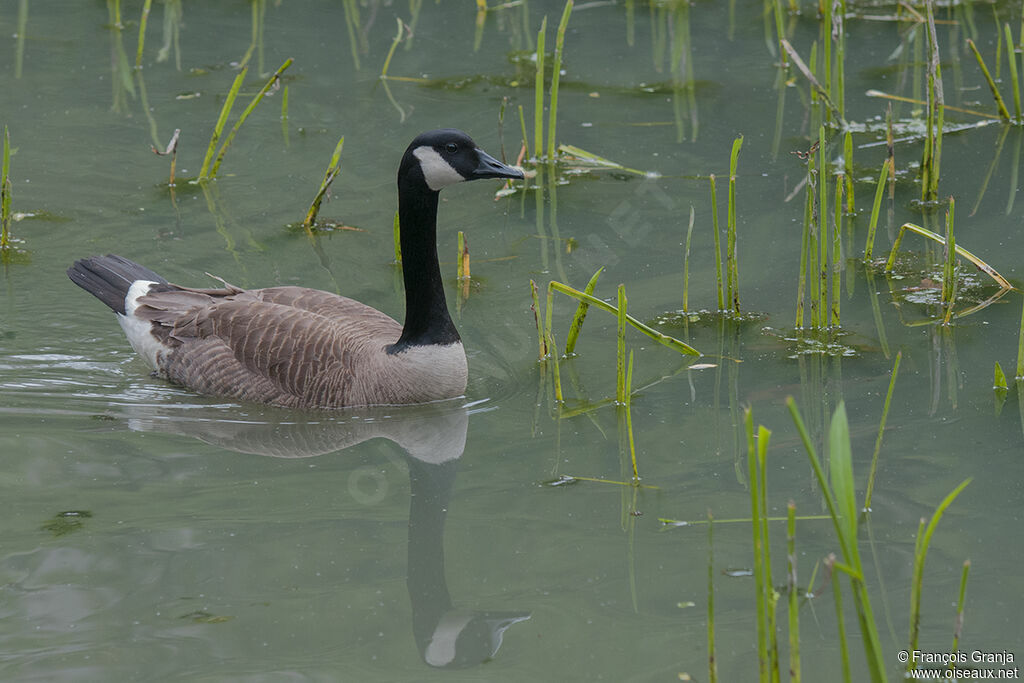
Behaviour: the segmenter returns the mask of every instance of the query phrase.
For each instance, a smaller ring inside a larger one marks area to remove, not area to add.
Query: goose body
[[[77,260],[67,271],[70,279],[113,309],[133,349],[160,376],[203,394],[297,408],[334,408],[365,405],[420,403],[459,396],[466,388],[467,368],[462,342],[448,313],[436,251],[436,219],[439,190],[452,183],[481,178],[521,178],[523,173],[488,156],[462,131],[444,129],[421,134],[408,146],[398,171],[399,214],[406,300],[405,325],[365,304],[324,291],[291,286],[246,290],[229,285],[211,290],[173,285],[150,269],[114,254]]]

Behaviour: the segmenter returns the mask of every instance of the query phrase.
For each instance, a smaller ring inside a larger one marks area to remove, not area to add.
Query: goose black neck
[[[391,350],[396,352],[411,346],[446,345],[462,341],[449,315],[437,256],[436,225],[439,193],[429,189],[421,178],[400,176],[398,181],[399,201],[400,241],[406,300],[406,317],[401,337]]]

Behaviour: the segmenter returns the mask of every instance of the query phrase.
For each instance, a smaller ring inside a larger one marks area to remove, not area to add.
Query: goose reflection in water
[[[385,438],[397,444],[404,453],[410,480],[410,504],[407,551],[407,582],[412,614],[412,631],[423,662],[437,668],[466,668],[491,660],[500,648],[505,630],[515,623],[530,619],[530,612],[462,610],[454,606],[446,582],[443,538],[445,521],[459,462],[465,448],[469,417],[472,407],[448,401],[418,406],[366,408],[321,416],[267,412],[264,416],[284,415],[296,421],[240,421],[137,413],[128,420],[132,430],[168,432],[192,437],[232,451],[282,458],[304,458],[334,454],[373,438]]]

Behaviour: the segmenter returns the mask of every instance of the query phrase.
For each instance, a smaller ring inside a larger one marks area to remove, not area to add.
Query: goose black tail
[[[132,283],[139,279],[163,283],[168,281],[146,267],[116,255],[109,255],[86,258],[76,261],[66,272],[72,281],[99,299],[116,313],[125,314],[125,298]]]

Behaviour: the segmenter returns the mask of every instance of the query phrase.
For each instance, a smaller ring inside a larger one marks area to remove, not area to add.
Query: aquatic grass
[[[796,316],[795,325],[797,329],[803,329],[805,321],[805,303],[808,266],[808,256],[811,252],[812,222],[814,200],[813,191],[814,186],[813,165],[813,157],[810,153],[805,156],[800,156],[807,164],[806,186],[804,209],[803,227],[801,237]],[[812,320],[814,315],[812,310]]]
[[[851,215],[855,213],[854,189],[853,144],[852,132],[847,130],[844,136],[844,147],[843,159],[846,183],[845,185],[846,201],[846,212]]]
[[[208,145],[198,178],[201,182],[207,178],[207,173],[217,148],[223,130],[242,84],[246,76],[248,69],[244,67],[235,78],[223,104]]]
[[[799,592],[797,574],[797,560],[795,550],[796,527],[795,504],[791,499],[787,505],[787,574],[789,663],[790,681],[794,683],[800,683],[801,679],[799,617]]]
[[[1008,389],[1007,378],[998,360],[994,362],[994,368],[993,389],[998,392],[1006,392]]]
[[[830,172],[826,151],[825,130],[823,125],[818,128],[818,200],[819,204],[818,213],[818,245],[820,249],[817,274],[820,281],[818,287],[819,300],[818,301],[819,323],[822,328],[827,327],[828,323],[827,307],[828,293],[828,236],[829,232],[828,209],[828,183]]]
[[[1015,120],[1021,122],[1021,101],[1020,86],[1018,76],[1017,59],[1015,47],[1013,43],[1011,27],[1007,21],[1004,25],[1009,67],[1015,110]]]
[[[737,219],[735,201],[735,195],[736,173],[739,153],[742,146],[743,136],[739,135],[733,142],[730,160],[730,172],[728,189],[727,220],[727,245],[726,249],[727,291],[729,304],[736,315],[740,314],[739,290],[738,259],[736,227]]]
[[[839,174],[836,178],[835,195],[833,206],[834,212],[832,230],[832,263],[831,267],[832,273],[831,291],[830,324],[833,328],[839,328],[841,323],[841,277],[843,268],[841,244],[842,226],[842,200],[845,183],[845,174]]]
[[[143,6],[139,22],[139,35],[138,39],[135,63],[135,68],[139,70],[142,66],[142,58],[144,46],[146,29],[151,6],[153,0],[145,0]]]
[[[625,388],[623,396],[625,417],[628,439],[628,444],[632,471],[631,484],[635,485],[640,482],[640,477],[638,471],[635,443],[631,414],[633,364],[634,356],[632,348],[628,357],[625,381]]]
[[[570,144],[559,144],[558,150],[563,167],[569,170],[589,170],[593,169],[614,170],[647,178],[653,177],[657,174],[627,167],[617,162],[605,158]]]
[[[849,428],[844,403],[840,401],[833,414],[828,431],[829,475],[827,479],[805,425],[793,398],[789,397],[786,402],[808,456],[834,526],[843,556],[843,563],[835,562],[834,567],[840,569],[848,576],[853,594],[870,678],[875,683],[887,680],[882,649],[866,586],[857,541],[857,522]]]
[[[753,571],[755,582],[756,627],[759,680],[763,682],[770,680],[767,625],[767,603],[766,586],[770,587],[770,582],[766,578],[766,562],[765,554],[767,543],[763,536],[764,524],[761,519],[761,506],[760,477],[758,473],[758,448],[755,437],[752,411],[748,407],[745,411],[744,421],[747,444],[747,473],[751,512],[752,547],[754,552]]]
[[[573,354],[578,337],[583,325],[590,304],[584,300],[580,300],[567,334],[565,352],[567,356]],[[582,292],[591,297],[595,288],[599,277],[605,268],[601,266],[594,274]]]
[[[891,169],[891,159],[887,157],[882,166],[876,188],[870,218],[867,239],[865,247],[864,259],[870,262],[873,256],[873,251],[874,243],[884,188]]]
[[[396,35],[393,39],[383,64],[379,78],[383,81],[389,78],[388,73],[390,64],[398,44],[401,42],[403,35],[405,31],[404,24],[401,19],[396,17],[397,29]]]
[[[1006,121],[1010,121],[1010,114],[1006,107],[1005,103],[993,78],[982,56],[978,50],[973,40],[968,38],[966,42],[972,51],[986,81],[995,102],[1001,118]],[[1002,43],[997,40],[997,45]]]
[[[257,93],[243,111],[226,137],[218,152],[207,177],[201,172],[200,180],[211,179],[215,178],[228,148],[244,122],[267,95],[271,89],[277,85],[282,74],[293,62],[293,58],[288,58],[277,70]],[[240,81],[235,80],[240,86]]]
[[[833,597],[835,606],[837,629],[837,638],[840,649],[840,666],[844,683],[851,683],[850,660],[848,649],[841,585],[837,574],[838,570],[836,566],[837,560],[835,554],[830,554],[825,560],[825,566],[831,580]],[[883,678],[879,680],[887,680]]]
[[[925,0],[927,23],[927,40],[929,52],[927,62],[927,81],[928,105],[926,117],[926,135],[921,170],[922,186],[921,201],[935,201],[938,196],[938,185],[940,173],[942,142],[944,123],[944,92],[942,80],[939,50],[934,17],[934,0]]]
[[[711,197],[712,225],[714,241],[715,263],[717,298],[717,312],[725,312],[725,306],[720,238],[720,230],[718,214],[716,184],[716,178],[713,173],[709,177]]]
[[[457,236],[457,279],[461,281],[469,281],[471,277],[470,274],[470,256],[466,239],[463,231],[458,231]]]
[[[906,232],[913,232],[944,245],[945,238],[927,229],[912,223],[904,223],[900,228],[894,241],[885,268],[886,273],[892,272],[902,240]],[[991,277],[1001,289],[1012,289],[1012,285],[990,265],[959,245],[955,245],[955,253],[966,259]]]
[[[702,355],[697,349],[675,338],[657,331],[627,314],[625,318],[626,322],[655,341],[685,355],[691,355],[698,356]],[[549,286],[549,291],[556,291],[571,297],[612,314],[618,316],[618,309],[605,301],[556,281],[550,281]]]
[[[924,564],[934,531],[948,507],[971,481],[971,477],[962,482],[944,498],[926,524],[924,517],[920,521],[918,533],[915,544],[915,558],[911,586],[909,650],[918,650],[918,641],[920,625],[921,592],[923,580]],[[910,658],[906,667],[908,671],[916,668],[915,658]]]
[[[688,226],[684,249],[683,288],[683,300],[682,309],[685,314],[689,309],[688,303],[689,287],[689,263],[691,239],[695,220],[695,213],[692,204],[690,207]]]
[[[547,355],[548,351],[544,331],[544,327],[541,321],[540,307],[537,287],[535,281],[531,279],[530,283],[532,300],[531,309],[534,315],[538,340],[538,346],[539,360],[543,360]]]
[[[339,140],[335,148],[321,183],[309,208],[302,223],[303,228],[309,233],[315,224],[323,200],[330,186],[340,171],[340,159],[345,139],[343,135]]]
[[[962,568],[961,578],[958,596],[953,638],[950,652],[955,653],[959,651],[959,642],[962,634],[963,618],[967,581],[971,564],[970,559],[964,561]]]
[[[956,244],[954,232],[954,216],[955,200],[950,196],[945,218],[945,224],[944,259],[943,278],[941,294],[941,301],[945,310],[943,324],[948,324],[951,316],[956,294],[955,249]]]
[[[828,92],[800,57],[788,40],[781,40],[783,47],[797,69],[801,72],[811,85],[813,90],[822,101],[831,113],[834,114],[839,121],[841,127],[845,127],[846,123],[841,113],[832,100]],[[816,42],[812,51],[811,59],[812,65],[815,61]]]
[[[540,160],[543,149],[543,122],[544,88],[545,71],[544,67],[545,55],[545,43],[547,16],[544,16],[537,38],[534,110],[534,149],[536,158]]]
[[[520,103],[518,106],[518,111],[521,131],[523,152],[524,158],[530,158],[530,153],[523,107]]]
[[[547,156],[550,160],[555,158],[555,147],[556,123],[561,66],[566,28],[573,8],[574,0],[567,0],[556,33],[556,40],[552,68],[552,77],[550,89],[550,101],[547,146]]]
[[[628,300],[626,296],[624,284],[619,284],[617,292],[617,354],[616,359],[617,377],[616,402],[623,406],[626,401],[625,376],[626,372],[625,365],[625,334]]]
[[[884,402],[870,467],[864,503],[862,509],[866,512],[870,511],[878,460],[894,388],[902,356],[902,351],[898,351],[895,358],[886,395]]]
[[[10,139],[8,127],[5,123],[4,130],[2,161],[0,168],[0,249],[6,257],[12,247],[12,239],[10,230],[12,219],[12,186],[9,175],[10,167]]]

